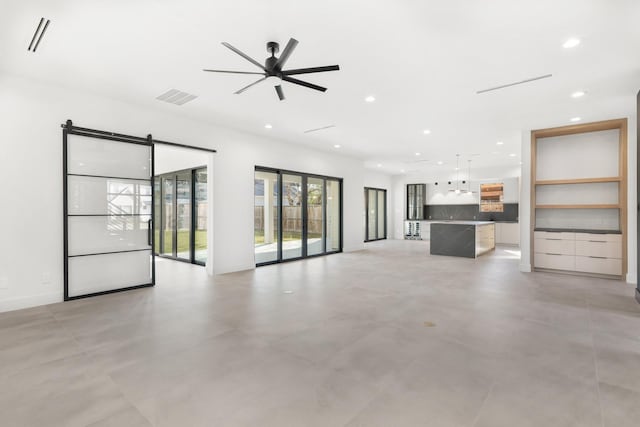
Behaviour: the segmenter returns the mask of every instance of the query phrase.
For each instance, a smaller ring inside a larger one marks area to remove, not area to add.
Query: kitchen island
[[[475,258],[495,248],[495,226],[494,222],[486,221],[445,221],[443,222],[432,222],[430,225],[430,254],[435,255],[442,255]]]

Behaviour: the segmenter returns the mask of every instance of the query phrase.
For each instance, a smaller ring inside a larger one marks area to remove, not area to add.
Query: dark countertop
[[[622,234],[620,230],[608,230],[586,229],[579,229],[557,228],[535,228],[534,231],[557,232],[568,232],[579,233],[602,234]]]

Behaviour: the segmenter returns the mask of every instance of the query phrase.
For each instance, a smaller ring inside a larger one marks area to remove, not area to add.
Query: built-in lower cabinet
[[[534,231],[534,267],[540,269],[547,269],[616,276],[621,276],[623,267],[622,260],[622,234],[585,233],[541,231]]]

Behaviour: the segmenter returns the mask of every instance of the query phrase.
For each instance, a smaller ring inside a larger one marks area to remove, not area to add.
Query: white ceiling
[[[344,0],[303,1],[283,0],[188,1],[162,0],[103,1],[75,0],[33,0],[26,2],[0,0],[0,68],[13,73],[98,93],[137,104],[198,118],[259,134],[266,133],[285,140],[362,158],[369,167],[391,173],[428,168],[452,169],[457,152],[478,167],[511,166],[519,162],[521,130],[569,124],[569,118],[579,116],[586,122],[634,114],[635,94],[640,87],[640,0],[494,0],[490,1]],[[225,40],[260,61],[267,57],[265,43],[271,39],[283,45],[293,36],[300,42],[286,68],[340,64],[341,71],[299,77],[330,88],[325,94],[283,82],[287,100],[280,103],[272,87],[264,83],[238,96],[232,92],[255,80],[253,76],[204,74],[202,68],[256,71],[255,67],[219,44]],[[155,101],[155,97],[172,88],[199,95],[197,99],[181,107]],[[26,51],[34,30],[42,15],[52,22],[36,54]],[[479,95],[477,90],[550,73],[553,78]],[[583,42],[576,48],[564,49],[561,44],[570,37],[579,37]],[[337,127],[308,135],[302,131],[333,124]],[[589,92],[580,100],[569,97],[576,89]],[[377,97],[374,103],[363,102],[367,94]],[[272,123],[273,129],[264,129],[264,123]],[[428,128],[433,132],[427,136],[421,131]]]

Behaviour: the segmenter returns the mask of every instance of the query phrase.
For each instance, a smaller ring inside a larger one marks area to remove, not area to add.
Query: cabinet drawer
[[[615,258],[619,259],[622,258],[622,248],[620,242],[605,241],[577,240],[575,243],[575,251],[576,255],[589,257],[590,256],[605,258]]]
[[[575,241],[571,240],[564,240],[542,239],[536,238],[534,244],[534,252],[537,253],[559,254],[566,255],[575,255]]]
[[[554,232],[538,231],[534,231],[534,238],[552,239],[571,240],[575,240],[576,233],[568,232]]]
[[[566,270],[570,271],[575,270],[575,256],[571,255],[553,255],[541,253],[534,253],[534,266],[538,268],[542,268],[562,270]]]
[[[575,270],[581,272],[601,274],[612,275],[622,275],[622,259],[600,258],[577,256],[575,258]]]
[[[614,242],[620,245],[622,241],[622,236],[619,234],[603,234],[581,233],[576,233],[576,240],[584,241],[607,242]]]

